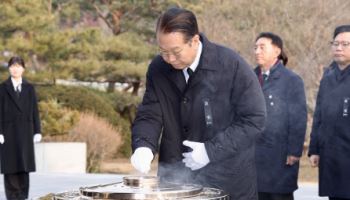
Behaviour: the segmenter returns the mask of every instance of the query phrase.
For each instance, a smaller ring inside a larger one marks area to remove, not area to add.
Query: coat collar
[[[186,86],[186,81],[182,70],[177,70],[173,68],[170,64],[167,64],[167,70],[165,71],[165,75],[167,75],[170,80],[174,83],[181,93],[185,90]]]
[[[181,92],[183,92],[199,83],[202,79],[201,75],[200,74],[204,73],[209,70],[210,71],[216,71],[217,69],[216,67],[218,62],[217,60],[218,56],[216,54],[216,48],[215,44],[210,42],[204,35],[205,34],[200,34],[200,39],[202,43],[203,47],[202,49],[202,53],[200,57],[199,64],[197,68],[194,73],[194,75],[190,77],[190,78],[187,85],[182,71],[183,70],[178,70],[174,69],[171,65],[167,63],[161,58],[160,58],[166,67],[163,68],[165,69],[164,73],[176,86]]]
[[[188,83],[186,89],[192,88],[203,80],[204,74],[208,72],[209,71],[213,71],[211,72],[217,71],[217,63],[219,63],[216,49],[216,45],[215,44],[210,42],[205,36],[205,35],[201,33],[200,35],[200,39],[203,45],[202,54],[199,63],[198,67],[193,76],[192,75],[188,81]]]
[[[271,68],[269,78],[268,76],[268,80],[262,87],[262,89],[265,90],[271,86],[271,82],[280,78],[282,71],[285,67],[281,61],[279,61],[279,62],[275,64],[275,66]],[[254,70],[258,78],[261,72],[261,71],[260,67],[256,67]]]
[[[331,67],[334,71],[336,80],[338,81],[342,81],[343,80],[347,77],[350,76],[350,65],[345,68],[344,70],[340,70],[339,66],[336,62],[332,62]]]
[[[6,84],[4,85],[9,85],[13,86],[11,79],[11,77],[9,77],[4,83]],[[29,82],[24,78],[22,78],[22,86],[26,86],[24,87],[28,86]]]
[[[11,98],[15,103],[17,107],[21,110],[22,110],[22,106],[24,99],[22,98],[21,97],[26,96],[25,94],[28,92],[27,88],[28,86],[28,82],[24,79],[22,79],[22,86],[21,95],[19,99],[16,95],[13,84],[10,77],[3,83],[5,83],[5,87]]]
[[[273,79],[277,79],[280,78],[282,69],[286,68],[285,67],[282,63],[281,61],[279,62],[271,69],[270,73],[269,78]]]
[[[200,59],[199,66],[200,69],[211,70],[217,70],[216,64],[217,66],[218,60],[217,62],[218,56],[215,54],[217,53],[216,49],[216,45],[208,40],[205,35],[201,33],[200,35],[200,39],[203,45],[203,47],[202,54]]]

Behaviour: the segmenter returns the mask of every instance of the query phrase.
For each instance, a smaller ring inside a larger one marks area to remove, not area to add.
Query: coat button
[[[274,106],[274,102],[271,102],[270,105],[273,106]]]
[[[186,97],[183,98],[183,102],[185,105],[188,101],[188,98]]]
[[[188,133],[189,132],[189,128],[186,126],[184,126],[183,129],[185,133]]]
[[[272,95],[268,95],[270,96],[267,98],[272,99]]]

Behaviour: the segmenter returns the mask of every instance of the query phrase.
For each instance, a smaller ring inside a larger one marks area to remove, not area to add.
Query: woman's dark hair
[[[8,67],[9,67],[14,64],[18,64],[22,66],[24,68],[25,68],[25,64],[23,59],[22,58],[18,56],[14,56],[13,58],[12,56],[8,62]]]
[[[197,21],[195,15],[190,11],[185,9],[177,8],[170,8],[164,13],[160,16],[157,22],[156,32],[168,33],[177,32],[183,33],[184,36],[186,41],[188,41],[194,36],[199,33]]]
[[[260,39],[261,38],[266,38],[271,39],[273,45],[277,46],[281,51],[280,56],[279,54],[278,59],[282,60],[282,61],[285,66],[288,62],[288,58],[283,49],[283,42],[281,38],[277,35],[273,33],[269,32],[262,32],[257,36],[256,41]]]
[[[350,32],[350,25],[343,25],[336,27],[336,28],[333,35],[333,39],[335,39],[335,38],[338,34],[346,32]]]

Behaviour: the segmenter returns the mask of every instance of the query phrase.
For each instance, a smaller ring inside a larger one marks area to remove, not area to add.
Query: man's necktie
[[[263,80],[263,84],[267,84],[266,83],[268,79],[268,75],[266,74],[262,74]]]
[[[192,76],[194,72],[193,71],[191,68],[187,68],[187,72],[190,78]]]
[[[266,74],[262,74],[263,78],[263,80],[264,82],[268,80],[268,75]]]
[[[21,91],[20,90],[20,86],[19,84],[16,88],[16,90],[15,90],[17,98],[21,97],[20,96]]]
[[[191,77],[192,74],[193,76],[193,72],[194,73],[192,69],[188,68],[186,70],[188,76],[187,77],[184,73],[185,81],[186,79],[186,84],[188,84]]]

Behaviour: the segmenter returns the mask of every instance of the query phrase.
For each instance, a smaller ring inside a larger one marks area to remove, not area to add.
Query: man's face
[[[15,78],[19,78],[23,76],[22,75],[24,71],[24,69],[20,64],[16,63],[12,65],[9,68],[9,70],[11,77]]]
[[[173,68],[181,70],[187,67],[192,64],[196,56],[197,51],[199,43],[199,35],[195,35],[194,37],[187,41],[182,33],[178,32],[167,33],[157,32],[157,40],[159,48],[160,54],[167,63],[172,64]]]
[[[348,66],[350,63],[350,32],[344,32],[337,35],[332,43],[332,50],[334,61],[338,63],[339,65]]]
[[[281,50],[279,48],[272,44],[272,40],[271,39],[262,37],[257,40],[254,48],[255,58],[257,65],[261,67],[268,68],[272,67],[275,63],[277,59],[280,54]]]

